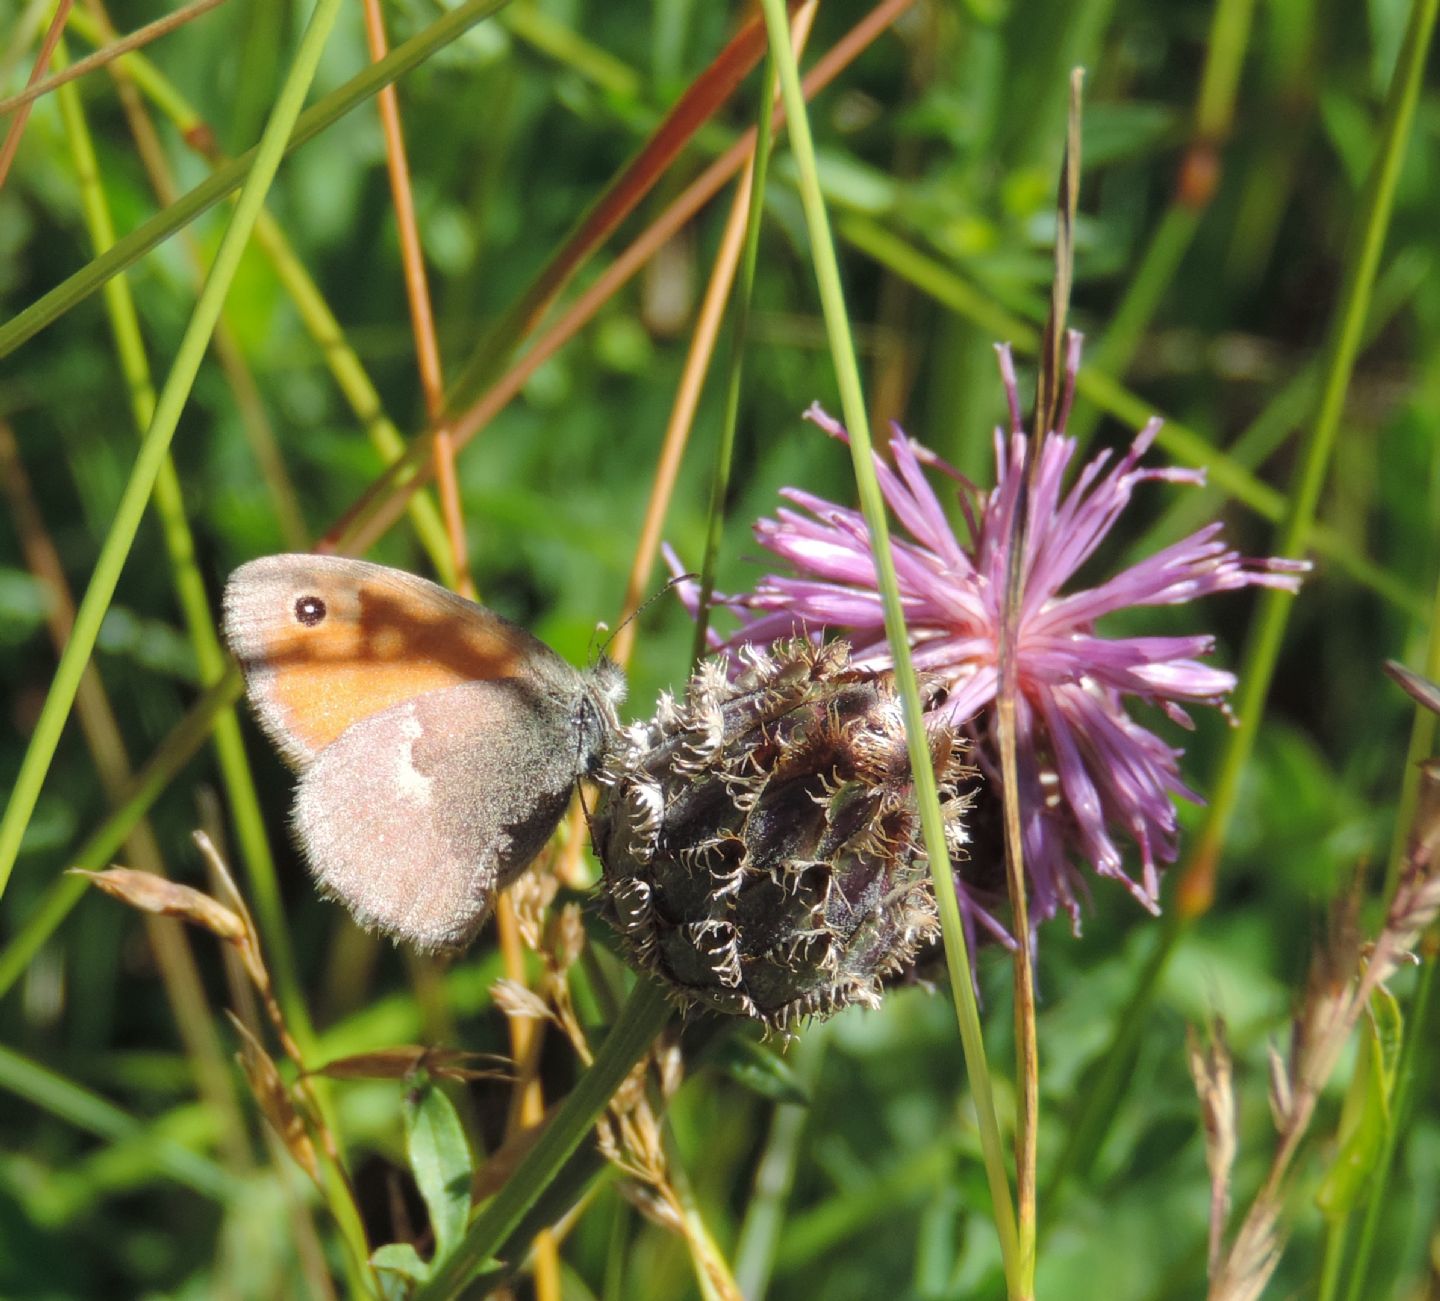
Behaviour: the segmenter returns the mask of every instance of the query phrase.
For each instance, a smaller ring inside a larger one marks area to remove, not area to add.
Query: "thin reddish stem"
[[[458,448],[464,448],[521,390],[534,372],[588,323],[603,305],[744,166],[754,149],[755,129],[750,128],[679,196],[554,323],[527,353],[452,425]],[[364,551],[396,521],[411,493],[428,481],[430,471],[420,462],[418,447],[412,456],[390,468],[326,534],[328,549],[350,553]],[[883,0],[816,62],[802,84],[808,100],[825,88],[914,2],[910,0]],[[777,107],[773,125],[776,131],[785,123],[783,107]]]
[[[49,64],[61,39],[73,0],[60,0],[48,29],[27,84],[32,87],[40,81],[44,70]],[[0,189],[4,184],[15,156],[34,101],[26,101],[20,105],[0,147]]]

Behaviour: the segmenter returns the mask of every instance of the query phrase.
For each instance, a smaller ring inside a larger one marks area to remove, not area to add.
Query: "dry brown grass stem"
[[[73,0],[59,0],[32,70],[28,84],[32,87],[40,84],[42,72],[49,64],[60,42]],[[32,101],[26,101],[19,106],[0,145],[0,189],[3,187],[11,167],[31,111]]]
[[[114,38],[111,43],[43,80],[34,80],[22,91],[0,100],[0,117],[30,104],[61,86],[140,48],[194,20],[227,0],[192,0],[192,2],[142,27],[122,38]]]
[[[172,919],[145,916],[146,931],[184,1048],[195,1069],[201,1096],[220,1121],[220,1143],[227,1162],[237,1170],[249,1169],[252,1163],[235,1089],[205,998],[199,971],[183,928]],[[68,640],[74,619],[75,602],[58,553],[38,507],[12,428],[0,419],[0,480],[27,567],[46,595],[46,625],[57,655]],[[119,724],[98,671],[93,662],[84,672],[76,698],[76,713],[106,798],[113,806],[122,803],[134,775]],[[125,840],[126,855],[146,872],[168,876],[160,846],[148,820],[140,819]]]
[[[387,167],[398,235],[420,383],[433,442],[433,465],[457,580],[456,586],[461,595],[474,599],[475,591],[468,564],[468,549],[455,469],[453,440],[443,418],[444,381],[415,206],[396,86],[388,84],[378,91],[377,104],[386,146]],[[365,0],[365,26],[372,59],[377,62],[386,56],[388,45],[379,0]]]
[[[1368,1013],[1373,995],[1400,967],[1414,961],[1413,949],[1440,912],[1440,761],[1424,764],[1419,805],[1412,829],[1406,863],[1377,938],[1365,944],[1358,923],[1362,889],[1358,878],[1336,903],[1327,936],[1316,946],[1303,1003],[1294,1020],[1289,1058],[1272,1055],[1271,1105],[1279,1135],[1269,1170],[1226,1252],[1211,1273],[1210,1301],[1248,1301],[1261,1295],[1280,1259],[1286,1236],[1281,1217],[1292,1185],[1291,1168],[1313,1121],[1318,1102],[1359,1022]]]
[[[385,142],[391,196],[395,215],[418,370],[432,441],[432,462],[459,593],[473,599],[476,591],[469,568],[467,539],[455,465],[455,444],[444,416],[444,379],[396,89],[392,84],[379,91],[378,106]],[[526,1018],[508,1017],[511,1054],[518,1071],[506,1133],[538,1123],[544,1114],[544,1096],[538,1072],[543,1028]],[[533,1252],[533,1276],[537,1301],[558,1301],[562,1289],[557,1243],[547,1230],[536,1235]],[[496,905],[496,924],[507,978],[523,983],[526,977],[525,957],[511,899],[503,893]],[[378,62],[388,51],[380,0],[365,0],[365,26],[372,59]]]
[[[567,344],[664,244],[683,228],[747,162],[754,149],[755,130],[752,126],[694,180],[539,337],[531,350],[453,423],[457,450],[469,443],[518,394],[541,365]],[[431,471],[423,462],[396,469],[382,478],[327,536],[345,538],[339,549],[350,554],[362,553],[396,521],[410,495],[428,481]],[[910,0],[883,0],[816,61],[803,83],[807,100],[827,86],[914,2]],[[776,131],[784,124],[783,107],[776,110],[773,126]]]

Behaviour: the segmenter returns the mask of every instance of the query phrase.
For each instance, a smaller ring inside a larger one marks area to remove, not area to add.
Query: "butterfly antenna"
[[[674,576],[621,621],[595,653],[593,637],[591,649],[594,655],[605,656],[609,648],[619,634],[657,601],[684,582],[694,582],[698,580],[698,575],[686,572]]]

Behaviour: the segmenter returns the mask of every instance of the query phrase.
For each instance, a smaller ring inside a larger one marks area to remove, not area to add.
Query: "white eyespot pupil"
[[[311,594],[297,598],[294,608],[295,617],[300,624],[307,627],[312,627],[320,623],[326,617],[327,611],[324,601],[318,597]]]

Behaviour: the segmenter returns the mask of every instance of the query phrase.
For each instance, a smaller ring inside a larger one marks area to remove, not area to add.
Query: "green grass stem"
[[[1327,331],[1320,396],[1314,421],[1300,449],[1301,459],[1274,548],[1275,555],[1300,557],[1310,540],[1365,323],[1392,210],[1396,186],[1411,131],[1439,0],[1416,0],[1386,105],[1380,145],[1365,185],[1335,309]],[[1217,777],[1209,790],[1207,816],[1188,859],[1213,874],[1239,795],[1241,776],[1252,751],[1293,600],[1289,593],[1263,591],[1242,661],[1235,704],[1238,726],[1229,733]]]
[[[1352,253],[1328,335],[1319,411],[1306,446],[1277,546],[1279,554],[1291,554],[1307,536],[1314,537],[1313,518],[1366,315],[1403,150],[1434,22],[1437,0],[1417,0],[1393,82],[1382,141],[1362,198]],[[1138,1045],[1165,969],[1188,925],[1186,917],[1202,912],[1213,884],[1208,882],[1187,911],[1172,903],[1166,922],[1102,1053],[1097,1057],[1098,1075],[1088,1088],[1051,1182],[1059,1185],[1069,1175],[1087,1175],[1123,1099]],[[1251,751],[1291,600],[1287,593],[1265,592],[1242,665],[1238,727],[1230,733],[1206,822],[1188,859],[1213,871],[1236,799],[1240,774]]]
[[[61,657],[0,824],[0,892],[7,885],[28,824],[106,612],[221,309],[267,191],[284,156],[286,144],[339,11],[340,0],[319,0],[253,158],[253,163],[173,363],[97,560],[91,581],[79,605],[70,642]]]
[[[95,871],[107,865],[133,829],[187,762],[198,752],[212,733],[216,716],[236,701],[243,690],[238,670],[232,670],[197,701],[135,776],[113,810],[77,851],[71,865]],[[0,998],[4,997],[24,972],[31,960],[89,889],[83,878],[67,874],[55,878],[21,927],[0,952]]]
[[[930,755],[927,730],[912,662],[889,537],[885,505],[875,471],[867,412],[829,220],[824,201],[798,68],[790,45],[784,0],[762,0],[772,57],[777,65],[818,287],[845,420],[860,503],[871,539],[895,677],[903,704],[911,767],[942,927],[947,964],[968,1076],[974,1094],[985,1167],[1011,1297],[1028,1296],[1030,1288],[1019,1255],[1014,1212],[966,944]]]
[[[111,1143],[143,1137],[157,1168],[182,1186],[221,1203],[234,1202],[241,1193],[241,1184],[217,1163],[164,1136],[147,1131],[144,1125],[109,1101],[0,1044],[0,1087],[82,1130]]]
[[[278,997],[294,1034],[303,1046],[313,1042],[313,1031],[300,987],[288,929],[281,905],[278,879],[236,713],[232,707],[215,716],[214,742],[223,781],[235,821],[237,836],[266,943]],[[160,460],[153,487],[153,500],[169,562],[173,584],[202,685],[209,686],[225,678],[228,661],[212,617],[210,600],[197,561],[194,537],[188,521],[180,479],[168,450]],[[140,322],[127,276],[121,273],[105,283],[103,295],[138,434],[153,421],[156,398]],[[66,84],[56,92],[72,146],[86,220],[95,254],[102,255],[115,243],[115,228],[77,88]]]
[[[704,552],[702,560],[692,659],[697,664],[706,654],[711,599],[714,592],[714,576],[723,534],[725,503],[727,499],[741,399],[745,346],[748,334],[769,163],[773,142],[772,124],[776,82],[775,66],[772,59],[767,60],[762,81],[755,150],[749,171],[751,185],[746,230],[734,300],[731,342],[724,408],[716,450]]]
[[[216,170],[210,177],[173,204],[118,240],[106,255],[94,259],[0,327],[0,357],[7,355],[53,322],[188,223],[242,188],[258,159],[263,141]],[[299,115],[283,147],[286,155],[325,131],[330,125],[502,7],[508,0],[468,0],[396,48],[384,59],[372,64]],[[130,53],[121,59],[132,62],[137,56]]]

